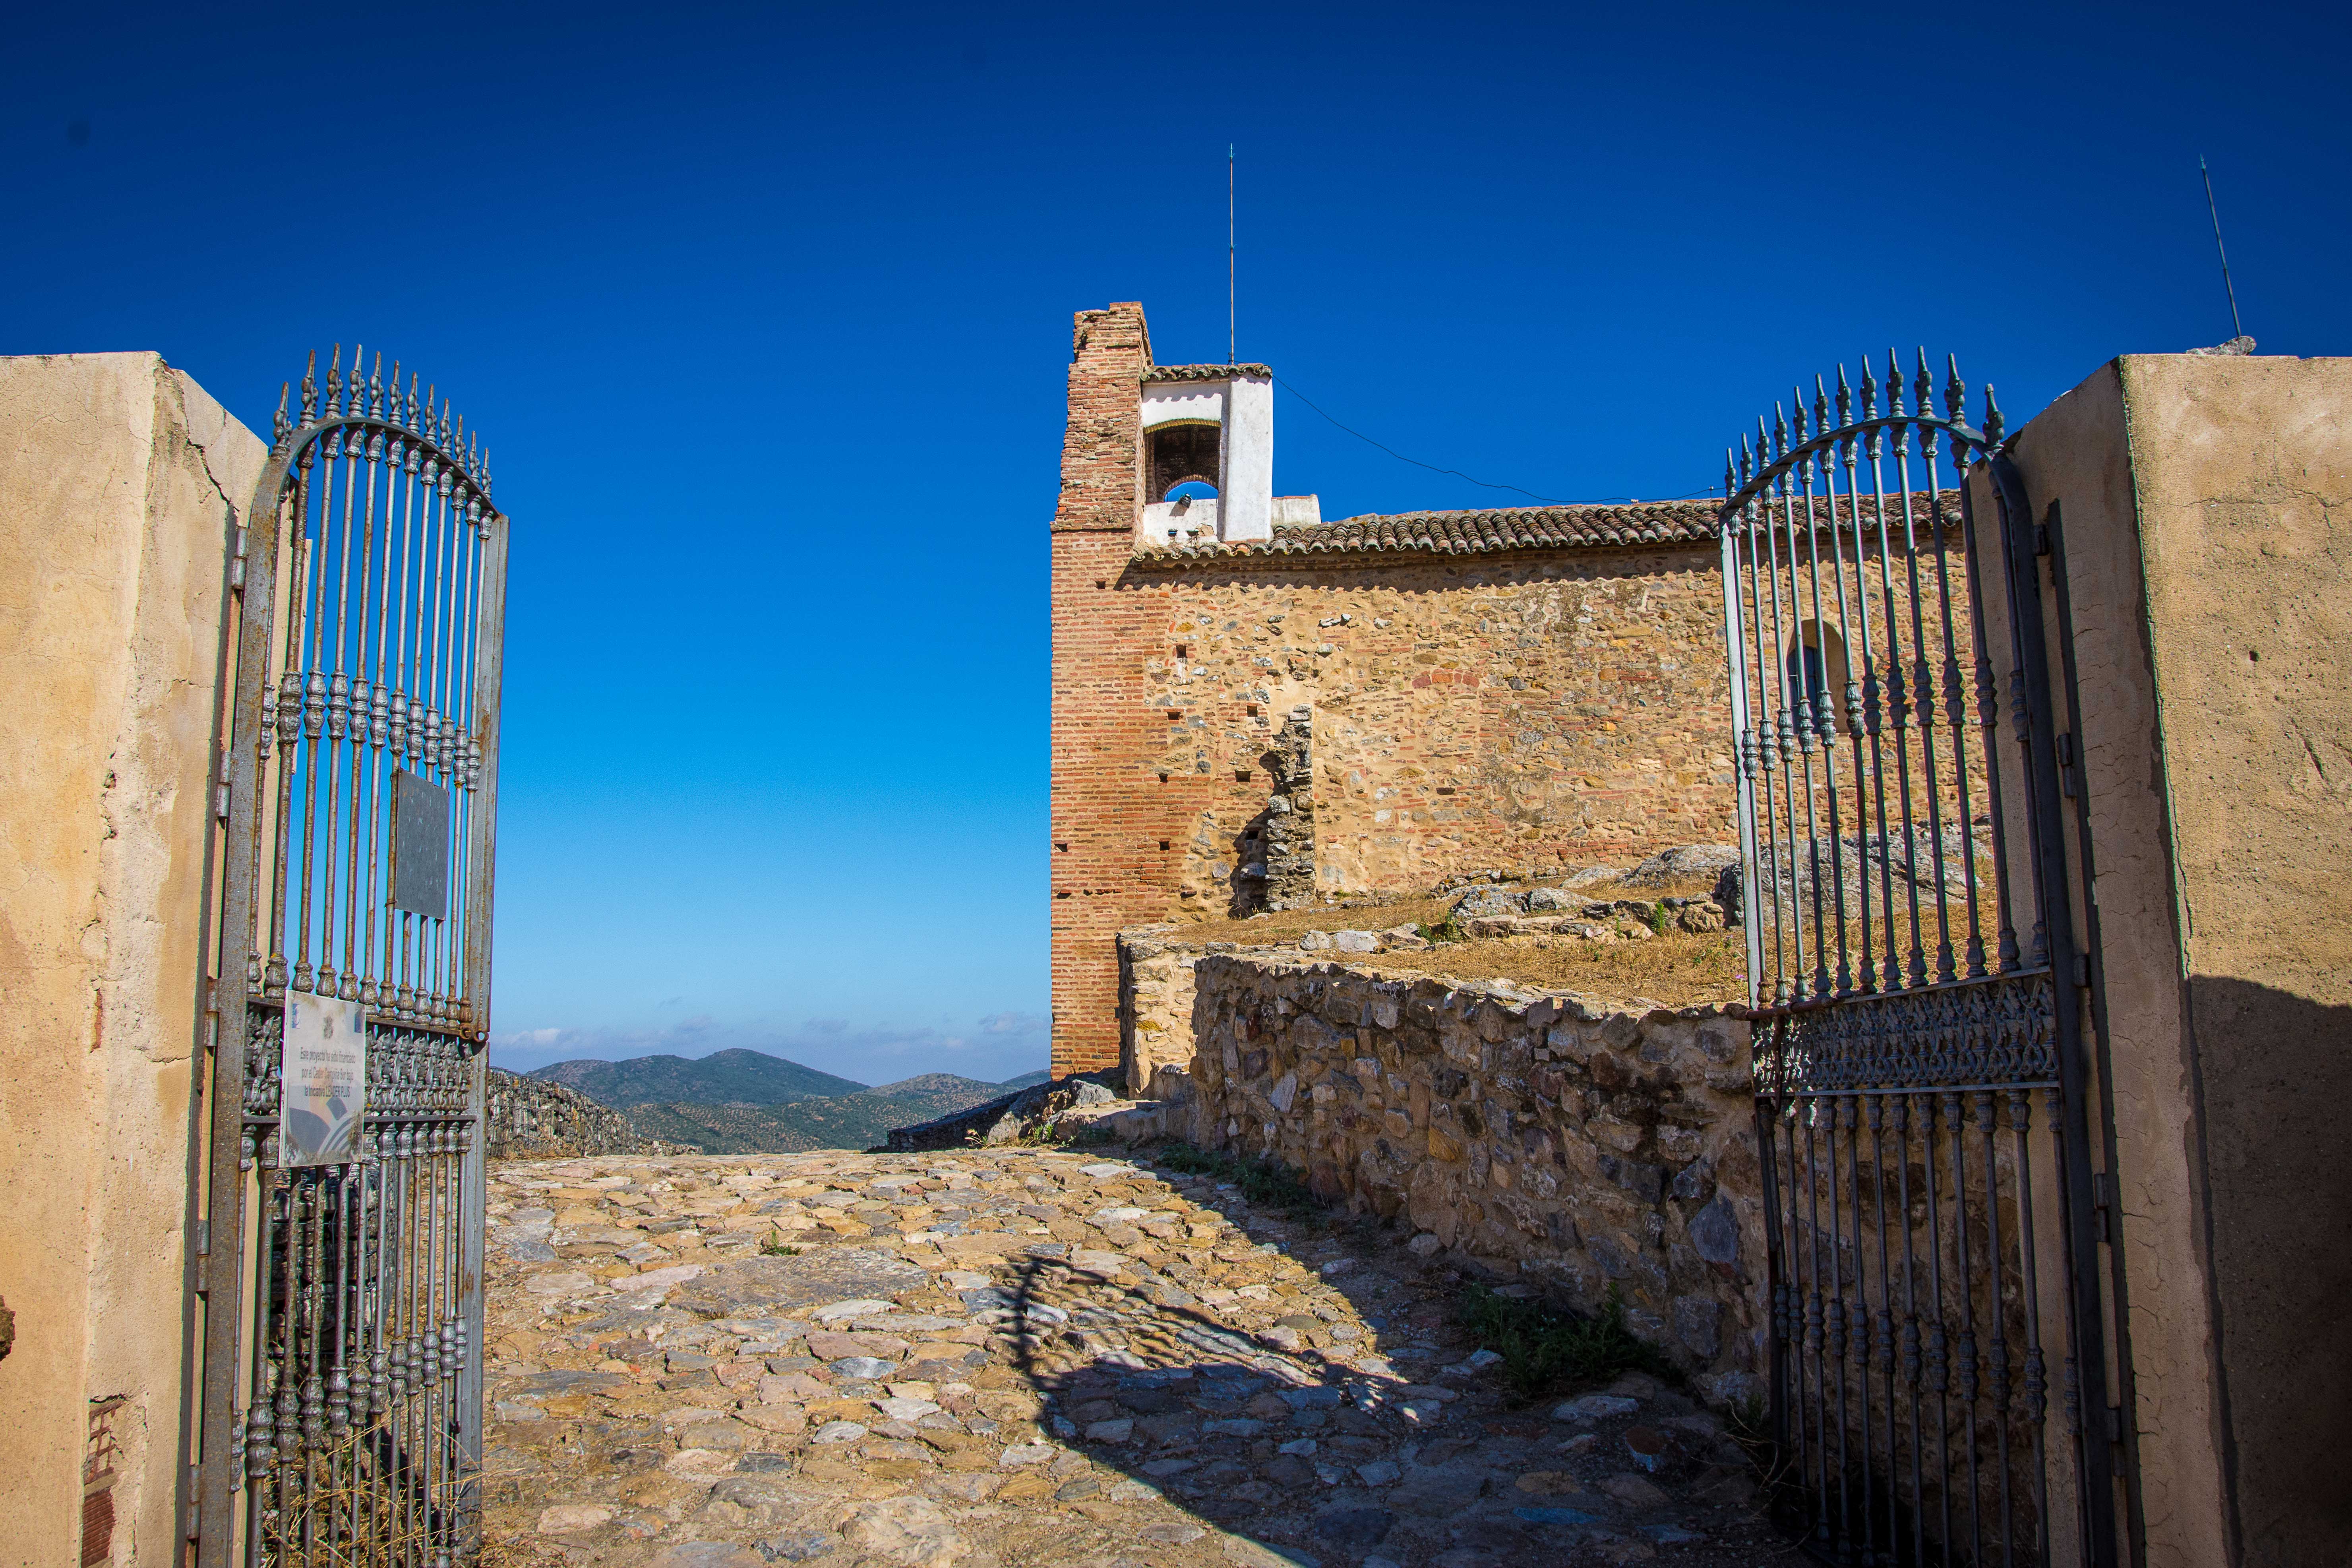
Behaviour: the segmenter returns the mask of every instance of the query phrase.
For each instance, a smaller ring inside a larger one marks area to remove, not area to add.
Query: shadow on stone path
[[[1129,1158],[1029,1151],[586,1160],[498,1167],[492,1176],[487,1563],[665,1568],[1028,1564],[1490,1568],[1637,1561],[1746,1566],[1787,1555],[1754,1510],[1752,1473],[1713,1416],[1644,1376],[1555,1405],[1516,1408],[1450,1324],[1458,1279],[1425,1266],[1380,1228],[1297,1222],[1252,1211],[1236,1192]]]

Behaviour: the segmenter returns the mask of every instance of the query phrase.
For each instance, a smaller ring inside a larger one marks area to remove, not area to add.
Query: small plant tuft
[[[1455,912],[1449,910],[1443,921],[1433,924],[1427,923],[1418,924],[1415,929],[1423,939],[1433,944],[1456,942],[1467,940],[1468,934]]]
[[[761,1243],[759,1250],[762,1256],[796,1257],[803,1250],[800,1247],[784,1242],[780,1232],[772,1231],[771,1236]]]
[[[1656,1349],[1635,1337],[1626,1324],[1623,1303],[1613,1291],[1599,1316],[1586,1317],[1553,1310],[1535,1302],[1506,1297],[1475,1283],[1468,1286],[1458,1319],[1481,1347],[1503,1357],[1505,1374],[1521,1401],[1531,1401],[1550,1393],[1605,1381],[1629,1370],[1672,1377],[1675,1370]]]
[[[1663,936],[1667,933],[1671,926],[1669,911],[1663,900],[1653,904],[1649,922],[1650,928],[1655,935]]]

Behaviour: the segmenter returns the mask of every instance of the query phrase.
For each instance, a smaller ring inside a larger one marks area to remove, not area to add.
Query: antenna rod
[[[2244,336],[2235,299],[2221,231],[2209,169],[2201,153],[2200,164],[2209,202],[2209,212],[2211,216],[2221,268],[2232,316],[2233,338]]]
[[[1234,144],[1228,143],[1228,223],[1229,236],[1228,258],[1229,341],[1228,364],[1235,363],[1235,329],[1236,314],[1234,283]]]

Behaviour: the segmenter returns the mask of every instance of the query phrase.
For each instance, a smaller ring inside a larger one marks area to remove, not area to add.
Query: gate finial
[[[1924,345],[1919,345],[1917,352],[1914,406],[1922,416],[1929,414],[1932,408],[1933,384],[1925,355]]]
[[[1861,414],[1864,419],[1874,418],[1876,414],[1876,384],[1874,378],[1869,356],[1865,354],[1862,359],[1862,380],[1860,388]]]
[[[2003,437],[2005,421],[1996,404],[1993,386],[1988,383],[1985,388],[1985,416],[1983,427],[1988,447],[1999,447]]]
[[[332,346],[330,373],[326,384],[325,417],[332,418],[341,416],[341,379],[340,366],[340,342]]]
[[[383,373],[382,354],[380,350],[375,357],[368,385],[368,414],[371,418],[381,418],[383,411]]]
[[[1889,375],[1887,384],[1888,412],[1891,416],[1901,417],[1904,414],[1904,376],[1897,352],[1890,346],[1889,354]]]
[[[1966,387],[1957,370],[1957,358],[1955,354],[1948,354],[1948,378],[1944,391],[1944,398],[1948,417],[1956,424],[1962,420],[1966,398]]]
[[[1843,362],[1838,366],[1838,385],[1836,395],[1836,405],[1838,424],[1843,427],[1852,423],[1853,395]]]

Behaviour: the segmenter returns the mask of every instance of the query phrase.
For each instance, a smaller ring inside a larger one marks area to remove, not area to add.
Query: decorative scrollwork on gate
[[[1758,1029],[1754,1051],[1758,1092],[1771,1095],[1836,1093],[1874,1089],[1990,1086],[2048,1087],[2057,1083],[2058,1068],[2051,978],[2042,972],[1878,997],[1858,997],[1834,1006],[1791,1013]]]

